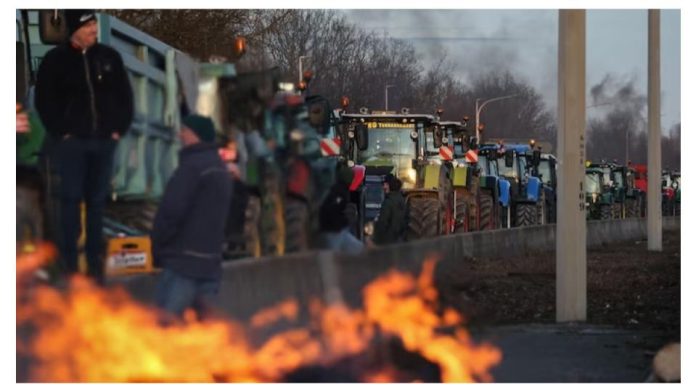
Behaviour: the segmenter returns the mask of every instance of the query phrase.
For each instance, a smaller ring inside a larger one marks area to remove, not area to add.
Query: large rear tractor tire
[[[612,219],[622,219],[623,215],[622,211],[624,206],[620,203],[613,203],[612,206]]]
[[[479,230],[492,230],[496,228],[495,221],[496,218],[494,200],[492,195],[489,190],[482,190],[479,195],[479,205],[480,215],[479,226]]]
[[[409,200],[409,214],[408,221],[407,240],[413,240],[423,238],[435,237],[440,233],[441,221],[440,201],[436,198],[413,198]]]
[[[536,224],[537,216],[537,208],[536,204],[518,204],[515,209],[515,227],[531,226]]]
[[[468,203],[464,197],[458,197],[456,201],[456,209],[455,222],[454,233],[462,233],[471,231],[471,227],[469,217]]]
[[[607,204],[604,204],[600,206],[600,220],[608,220],[612,218],[612,206]]]
[[[310,248],[310,218],[309,207],[306,202],[289,196],[285,201],[285,252],[294,252],[306,250]]]
[[[640,217],[640,209],[639,200],[637,199],[627,199],[626,202],[626,218],[635,218]]]

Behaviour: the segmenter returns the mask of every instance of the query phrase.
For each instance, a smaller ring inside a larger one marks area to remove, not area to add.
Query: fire
[[[417,377],[410,377],[391,363],[388,352],[379,343],[399,341],[405,350],[439,367],[442,382],[492,381],[488,370],[501,360],[501,352],[488,344],[475,345],[466,331],[461,327],[462,317],[452,309],[436,310],[437,293],[432,282],[435,261],[428,260],[418,278],[392,270],[364,288],[364,309],[350,309],[342,304],[325,304],[315,298],[310,304],[311,323],[307,326],[297,326],[298,303],[291,299],[257,313],[246,323],[230,320],[197,320],[186,316],[180,323],[164,325],[160,312],[133,301],[122,288],[100,289],[82,277],[73,277],[65,293],[47,286],[34,286],[17,296],[18,358],[28,358],[29,367],[27,378],[33,381],[50,382],[276,382],[303,368],[344,366],[357,374],[358,381],[371,382],[418,381]],[[18,294],[20,288],[19,277],[53,253],[47,248],[39,248],[36,253],[18,256]],[[255,345],[249,337],[276,324],[281,319],[295,325]],[[32,331],[28,339],[19,331]]]

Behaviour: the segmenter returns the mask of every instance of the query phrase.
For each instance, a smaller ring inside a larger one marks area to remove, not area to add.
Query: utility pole
[[[660,10],[650,9],[648,13],[648,173],[647,212],[648,250],[653,251],[662,251],[662,226],[661,195],[661,158],[660,95]]]
[[[586,231],[584,181],[586,106],[585,91],[586,87],[585,74],[586,69],[585,42],[586,10],[559,10],[558,73],[558,117],[559,121],[558,138],[559,165],[556,242],[556,322],[586,321],[587,288]]]

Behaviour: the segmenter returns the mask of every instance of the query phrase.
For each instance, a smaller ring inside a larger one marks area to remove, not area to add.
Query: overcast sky
[[[508,69],[522,77],[541,92],[552,109],[556,107],[558,10],[461,10],[342,10],[351,21],[364,28],[411,42],[426,60],[445,48],[449,59],[454,62],[456,75],[465,82],[481,69]],[[590,88],[603,80],[608,73],[618,83],[634,82],[639,94],[647,94],[647,10],[588,10],[586,21],[588,106],[591,102]],[[662,123],[664,132],[680,121],[680,10],[661,10],[661,59]],[[589,108],[588,115],[596,114],[598,109]]]

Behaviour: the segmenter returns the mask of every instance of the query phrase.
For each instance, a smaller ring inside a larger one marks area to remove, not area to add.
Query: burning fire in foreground
[[[305,328],[296,328],[273,335],[262,344],[253,346],[249,337],[259,330],[271,326],[281,320],[293,321],[297,318],[298,306],[293,299],[255,314],[248,325],[228,320],[209,320],[198,322],[190,313],[181,324],[163,326],[157,311],[137,303],[122,289],[99,289],[80,276],[73,278],[66,294],[47,286],[38,286],[18,295],[17,312],[18,337],[20,329],[32,331],[26,342],[17,338],[18,355],[30,358],[29,380],[45,382],[273,382],[286,380],[289,375],[303,368],[319,367],[326,369],[350,358],[362,358],[350,363],[363,363],[358,382],[388,382],[419,381],[414,376],[406,380],[389,361],[374,360],[390,355],[383,349],[375,349],[375,343],[387,339],[401,341],[402,353],[415,354],[438,367],[443,382],[493,381],[487,371],[501,360],[501,351],[487,344],[475,345],[466,330],[461,327],[462,317],[450,308],[438,314],[435,305],[438,293],[432,284],[435,260],[428,260],[418,278],[393,270],[371,282],[364,289],[364,309],[353,310],[341,305],[326,305],[317,300],[311,301],[312,324]],[[50,257],[50,253],[41,247],[36,253],[18,256],[18,291],[25,274],[37,265],[37,258]]]

